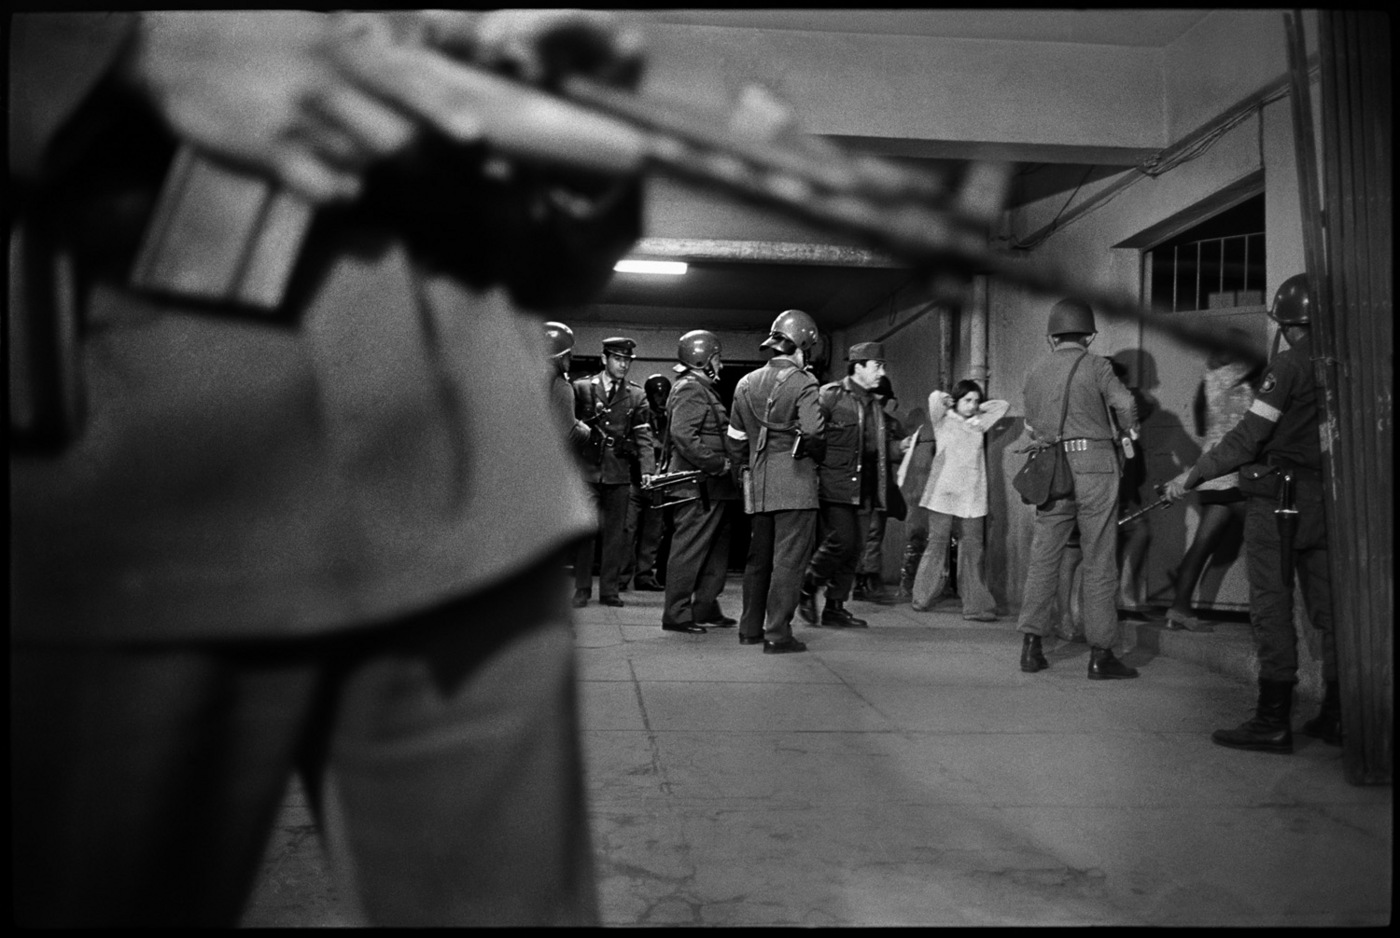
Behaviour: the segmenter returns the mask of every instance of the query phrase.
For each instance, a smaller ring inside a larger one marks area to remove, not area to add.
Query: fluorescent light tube
[[[628,259],[624,259],[617,262],[614,267],[615,271],[619,272],[658,275],[681,275],[686,273],[688,266],[687,262]]]

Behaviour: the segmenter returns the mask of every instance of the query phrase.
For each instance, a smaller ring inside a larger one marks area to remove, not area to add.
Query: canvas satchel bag
[[[1055,438],[1051,441],[1034,441],[1021,451],[1028,453],[1026,462],[1013,479],[1013,486],[1021,496],[1024,503],[1038,508],[1055,499],[1073,495],[1073,477],[1062,444],[1063,429],[1067,414],[1069,389],[1074,375],[1087,351],[1077,358],[1068,375],[1062,401],[1062,410]]]

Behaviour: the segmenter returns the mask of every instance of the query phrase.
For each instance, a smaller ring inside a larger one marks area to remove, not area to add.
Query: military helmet
[[[772,323],[769,337],[760,344],[760,348],[769,348],[780,349],[785,339],[804,352],[810,352],[818,342],[819,330],[813,318],[802,310],[790,309],[781,313]]]
[[[549,321],[544,324],[544,331],[547,342],[549,359],[556,359],[573,350],[575,342],[574,334],[570,327],[563,323],[555,321]]]
[[[1048,317],[1046,334],[1051,336],[1069,333],[1093,334],[1097,332],[1093,311],[1088,304],[1078,299],[1067,298],[1059,301],[1052,308]]]
[[[1281,326],[1310,324],[1310,315],[1314,305],[1310,283],[1306,274],[1296,274],[1283,282],[1276,292],[1273,303],[1268,315],[1275,322]]]
[[[715,354],[721,353],[721,343],[714,333],[704,330],[692,330],[679,338],[677,357],[679,362],[693,368],[705,370]]]
[[[656,400],[665,400],[672,387],[670,380],[663,375],[658,373],[647,378],[643,385],[644,391],[649,401]]]

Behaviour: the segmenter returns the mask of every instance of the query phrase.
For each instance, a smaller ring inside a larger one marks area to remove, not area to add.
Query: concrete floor
[[[628,593],[622,609],[591,605],[578,613],[577,631],[588,777],[603,924],[614,926],[998,926],[1002,925],[1375,926],[1390,924],[1392,904],[1393,788],[1350,786],[1343,778],[1340,749],[1300,735],[1293,756],[1237,752],[1212,745],[1210,730],[1240,723],[1253,707],[1253,687],[1239,662],[1248,646],[1247,625],[1225,624],[1209,635],[1165,632],[1149,624],[1126,630],[1138,680],[1093,682],[1085,678],[1086,645],[1048,642],[1049,671],[1020,673],[1015,622],[969,623],[955,612],[850,604],[872,627],[858,632],[796,628],[811,650],[804,654],[768,657],[726,628],[695,637],[660,630],[661,593]],[[247,926],[350,925],[328,876],[301,792],[293,788],[268,852],[265,874],[243,922]],[[721,604],[737,616],[741,584],[732,577]],[[1294,728],[1315,710],[1305,699]]]

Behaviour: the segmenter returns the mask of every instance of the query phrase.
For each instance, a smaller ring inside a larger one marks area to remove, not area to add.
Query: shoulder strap
[[[1062,408],[1055,443],[1059,443],[1063,436],[1063,429],[1067,415],[1069,389],[1075,373],[1087,354],[1087,348],[1079,356],[1071,368],[1067,377],[1062,402]]]

